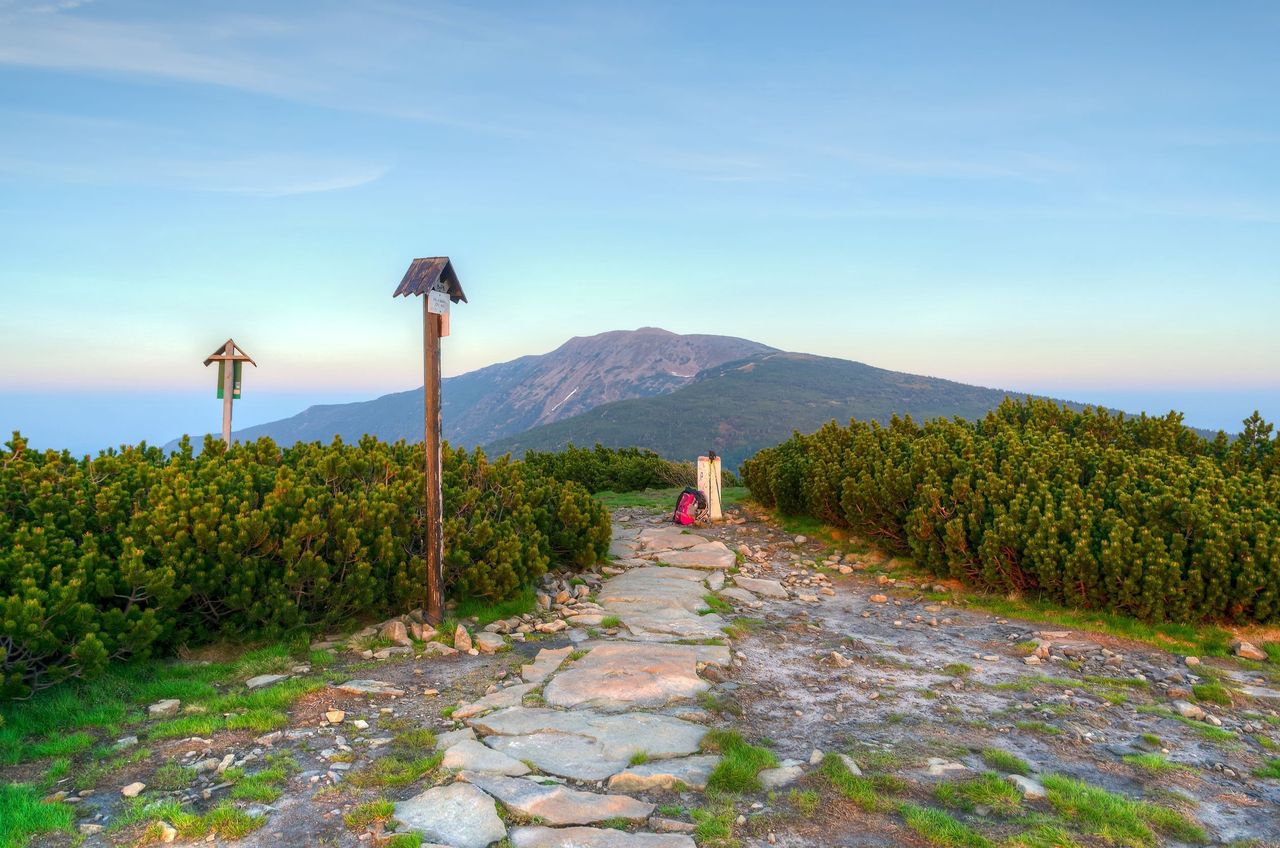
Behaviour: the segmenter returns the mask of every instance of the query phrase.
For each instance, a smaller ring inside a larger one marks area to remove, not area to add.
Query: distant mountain
[[[746,339],[709,335],[678,335],[655,327],[574,338],[548,354],[527,356],[442,380],[444,437],[454,445],[475,446],[512,436],[534,427],[555,423],[609,402],[668,394],[692,383],[699,373],[723,363],[776,350]],[[302,441],[329,441],[336,435],[352,442],[368,432],[385,440],[422,439],[423,401],[421,388],[363,402],[314,406],[290,418],[238,430],[233,438],[248,441],[265,435],[284,445]]]
[[[735,468],[759,449],[785,441],[794,431],[809,432],[834,419],[844,424],[850,419],[887,421],[893,414],[910,415],[918,421],[939,416],[981,417],[1012,393],[939,379],[890,371],[851,361],[796,353],[771,352],[706,369],[692,383],[666,395],[605,404],[575,417],[491,442],[486,448],[491,454],[532,450],[557,450],[568,444],[645,447],[673,459],[691,459],[712,449],[724,458],[726,466]]]

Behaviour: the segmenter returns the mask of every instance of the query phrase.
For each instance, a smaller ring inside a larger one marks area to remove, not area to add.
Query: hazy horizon
[[[220,425],[221,403],[215,396],[213,369],[208,369],[184,387],[146,392],[130,391],[0,390],[0,433],[6,442],[11,432],[19,429],[34,449],[69,449],[75,454],[94,453],[105,448],[141,442],[162,445],[185,434],[197,441]],[[1034,394],[1085,404],[1105,406],[1134,414],[1163,415],[1170,411],[1184,412],[1186,425],[1212,431],[1238,432],[1240,422],[1256,409],[1272,423],[1280,423],[1280,388],[1249,390],[1222,388],[1158,388],[1121,390],[1065,384],[987,386],[1006,390],[1015,395]],[[375,390],[313,391],[282,391],[254,386],[258,373],[249,367],[244,380],[244,395],[235,405],[235,428],[239,429],[289,417],[315,405],[356,402],[421,387],[421,383]],[[944,373],[928,373],[923,376],[955,379]],[[543,354],[548,350],[528,350],[525,354]]]

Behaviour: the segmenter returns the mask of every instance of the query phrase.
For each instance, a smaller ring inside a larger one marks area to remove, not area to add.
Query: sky
[[[554,348],[570,337],[643,326],[745,337],[776,346],[973,383],[1159,413],[1181,408],[1194,426],[1231,429],[1253,409],[1280,420],[1280,4],[954,2],[723,3],[141,2],[134,0],[0,0],[0,434],[19,428],[38,446],[83,450],[216,428],[221,413],[204,357],[231,335],[253,356],[237,425],[282,417],[315,402],[359,399],[420,385],[420,307],[389,296],[414,256],[451,255],[471,302],[455,308],[443,362],[446,375]]]

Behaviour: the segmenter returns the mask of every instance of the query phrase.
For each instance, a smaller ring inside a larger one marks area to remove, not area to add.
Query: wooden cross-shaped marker
[[[203,362],[206,367],[215,362],[220,362],[221,383],[218,394],[223,398],[222,439],[229,448],[231,444],[232,410],[233,398],[239,396],[240,388],[235,379],[236,365],[241,362],[248,362],[256,367],[256,362],[235,344],[230,338]]]

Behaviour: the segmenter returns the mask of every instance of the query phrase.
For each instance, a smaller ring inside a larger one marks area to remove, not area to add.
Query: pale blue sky
[[[360,397],[418,385],[419,312],[388,297],[413,256],[451,254],[473,303],[458,307],[446,352],[446,374],[553,348],[569,336],[642,326],[746,336],[769,344],[982,384],[1159,411],[1178,405],[1200,426],[1229,427],[1255,407],[1280,419],[1280,5],[1272,3],[537,3],[281,3],[0,0],[0,427],[79,448],[217,424],[217,408],[201,358],[231,334],[264,366],[248,375],[238,424],[286,413],[313,400]]]

